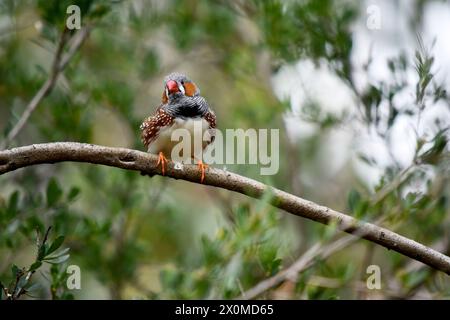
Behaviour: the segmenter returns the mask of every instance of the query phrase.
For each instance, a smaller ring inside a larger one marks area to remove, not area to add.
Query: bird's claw
[[[203,163],[203,161],[199,160],[198,165],[199,168],[201,172],[201,178],[200,182],[203,183],[205,178],[205,171],[208,167],[208,165]]]
[[[161,163],[161,167],[162,175],[165,175],[165,168],[166,164],[168,161],[165,157],[163,153],[161,152],[159,152],[159,156],[157,164],[158,167]]]

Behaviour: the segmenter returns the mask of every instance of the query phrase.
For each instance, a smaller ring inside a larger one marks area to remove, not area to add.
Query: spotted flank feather
[[[216,121],[216,117],[213,111],[211,110],[204,115],[204,119],[209,123],[209,131],[211,139],[209,143],[210,143],[214,142],[215,138]]]
[[[156,111],[155,115],[149,117],[142,123],[140,127],[141,131],[141,139],[146,148],[157,138],[159,133],[162,128],[166,127],[170,127],[174,121],[174,117],[168,114],[164,109],[160,107]]]

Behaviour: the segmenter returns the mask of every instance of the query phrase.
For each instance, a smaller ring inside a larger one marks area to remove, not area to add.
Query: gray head
[[[179,99],[183,96],[192,97],[200,95],[200,91],[194,82],[191,81],[188,77],[183,74],[179,73],[172,73],[165,77],[164,82],[165,88],[163,96],[163,103],[166,103],[175,99]]]

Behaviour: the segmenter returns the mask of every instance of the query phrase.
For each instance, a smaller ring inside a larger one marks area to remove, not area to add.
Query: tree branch
[[[60,73],[65,69],[69,62],[80,47],[89,34],[91,29],[89,25],[77,32],[67,54],[63,56],[63,51],[66,44],[69,39],[69,29],[65,28],[62,33],[56,49],[55,55],[51,69],[48,77],[36,94],[28,104],[17,122],[0,145],[0,149],[7,148],[24,127],[31,115],[40,103],[53,89],[56,83],[56,81]]]
[[[243,194],[255,198],[260,198],[268,191],[271,195],[270,204],[291,213],[324,224],[336,224],[337,228],[348,233],[353,234],[423,263],[431,267],[450,275],[450,261],[449,257],[423,245],[389,230],[370,223],[359,221],[352,217],[342,213],[301,198],[240,175],[214,168],[208,168],[204,184],[225,189]],[[0,175],[21,168],[38,164],[63,162],[64,161],[84,162],[103,165],[137,171],[150,176],[163,174],[157,164],[158,156],[131,149],[106,147],[97,145],[68,142],[58,142],[54,143],[38,144],[0,151]],[[185,165],[180,168],[175,168],[174,163],[170,161],[167,165],[166,176],[173,178],[198,183],[200,179],[200,173],[196,165]]]

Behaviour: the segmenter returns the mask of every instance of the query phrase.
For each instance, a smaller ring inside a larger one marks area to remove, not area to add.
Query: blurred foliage
[[[181,267],[174,270],[168,268],[161,273],[162,290],[162,297],[179,299],[202,298],[212,299],[217,298],[225,298],[229,299],[239,295],[241,289],[249,286],[258,281],[274,274],[279,270],[281,261],[277,254],[283,246],[278,235],[283,230],[277,229],[278,220],[273,210],[260,212],[256,211],[252,213],[249,205],[243,205],[236,209],[236,223],[233,227],[219,228],[216,235],[211,238],[204,236],[201,240],[201,248],[202,254],[199,260],[194,265],[194,269],[190,266]]]
[[[65,284],[66,275],[63,268],[57,267],[69,259],[70,255],[66,253],[71,249],[69,248],[59,251],[57,251],[61,246],[64,240],[64,236],[59,236],[50,244],[48,244],[48,238],[51,228],[49,227],[41,240],[39,236],[39,229],[37,229],[37,248],[36,257],[32,264],[27,268],[20,268],[14,264],[11,267],[12,279],[7,287],[0,281],[0,299],[13,300],[18,300],[23,294],[32,298],[40,283],[31,284],[31,279],[35,272],[40,269],[44,262],[52,265],[50,272],[52,277],[51,285],[52,299],[72,299],[73,295],[67,292]]]
[[[411,238],[449,253],[449,172],[448,129],[443,121],[437,121],[428,135],[420,133],[420,115],[437,102],[449,103],[445,87],[435,81],[433,51],[419,40],[415,57],[404,53],[385,62],[391,75],[389,81],[372,83],[360,90],[354,83],[352,59],[354,25],[364,11],[359,1],[272,0],[234,1],[211,0],[131,1],[96,0],[60,1],[5,0],[0,2],[0,123],[2,136],[7,134],[47,77],[67,15],[68,4],[80,5],[83,25],[92,24],[94,30],[59,78],[55,87],[34,112],[24,130],[13,142],[15,146],[50,141],[76,141],[140,149],[139,124],[159,104],[164,74],[174,71],[186,72],[199,86],[218,116],[218,128],[281,128],[280,173],[270,178],[258,176],[256,166],[231,166],[227,168],[366,220],[377,221]],[[30,297],[52,299],[90,298],[217,298],[233,298],[291,264],[316,242],[326,243],[335,238],[335,229],[286,215],[268,205],[267,201],[253,201],[224,191],[158,177],[149,179],[133,172],[84,164],[58,164],[27,168],[0,177],[0,277],[2,299]],[[291,289],[286,283],[263,294],[267,298],[277,297],[323,299],[382,297],[408,298],[424,292],[435,298],[449,298],[449,280],[433,270],[412,265],[409,259],[359,241],[325,259],[318,259],[298,277],[297,282]],[[392,151],[399,146],[391,144],[392,129],[402,115],[418,120],[415,156],[406,167],[393,159],[388,166],[380,163],[369,154],[359,152],[359,161],[382,172],[380,182],[373,188],[356,176],[349,165],[335,178],[322,179],[321,175],[333,159],[324,159],[320,152],[323,136],[342,125],[357,132],[349,123],[359,120]],[[282,68],[301,60],[312,60],[316,66],[324,64],[354,93],[360,118],[356,120],[348,111],[337,115],[315,101],[302,104],[301,119],[320,128],[315,135],[303,140],[289,138],[283,117],[292,109],[290,103],[278,100],[274,94],[272,76]],[[383,267],[383,285],[396,284],[398,291],[382,290],[376,293],[359,290],[366,280],[365,267],[373,263]],[[79,265],[82,272],[82,290],[67,290],[67,265]],[[405,106],[397,101],[406,91],[415,98]],[[415,1],[415,19],[419,19],[424,9],[423,1]],[[305,171],[318,172],[313,182],[304,180]],[[407,80],[410,73],[416,74],[413,91]],[[50,225],[52,231],[42,239],[35,234],[45,235]]]

